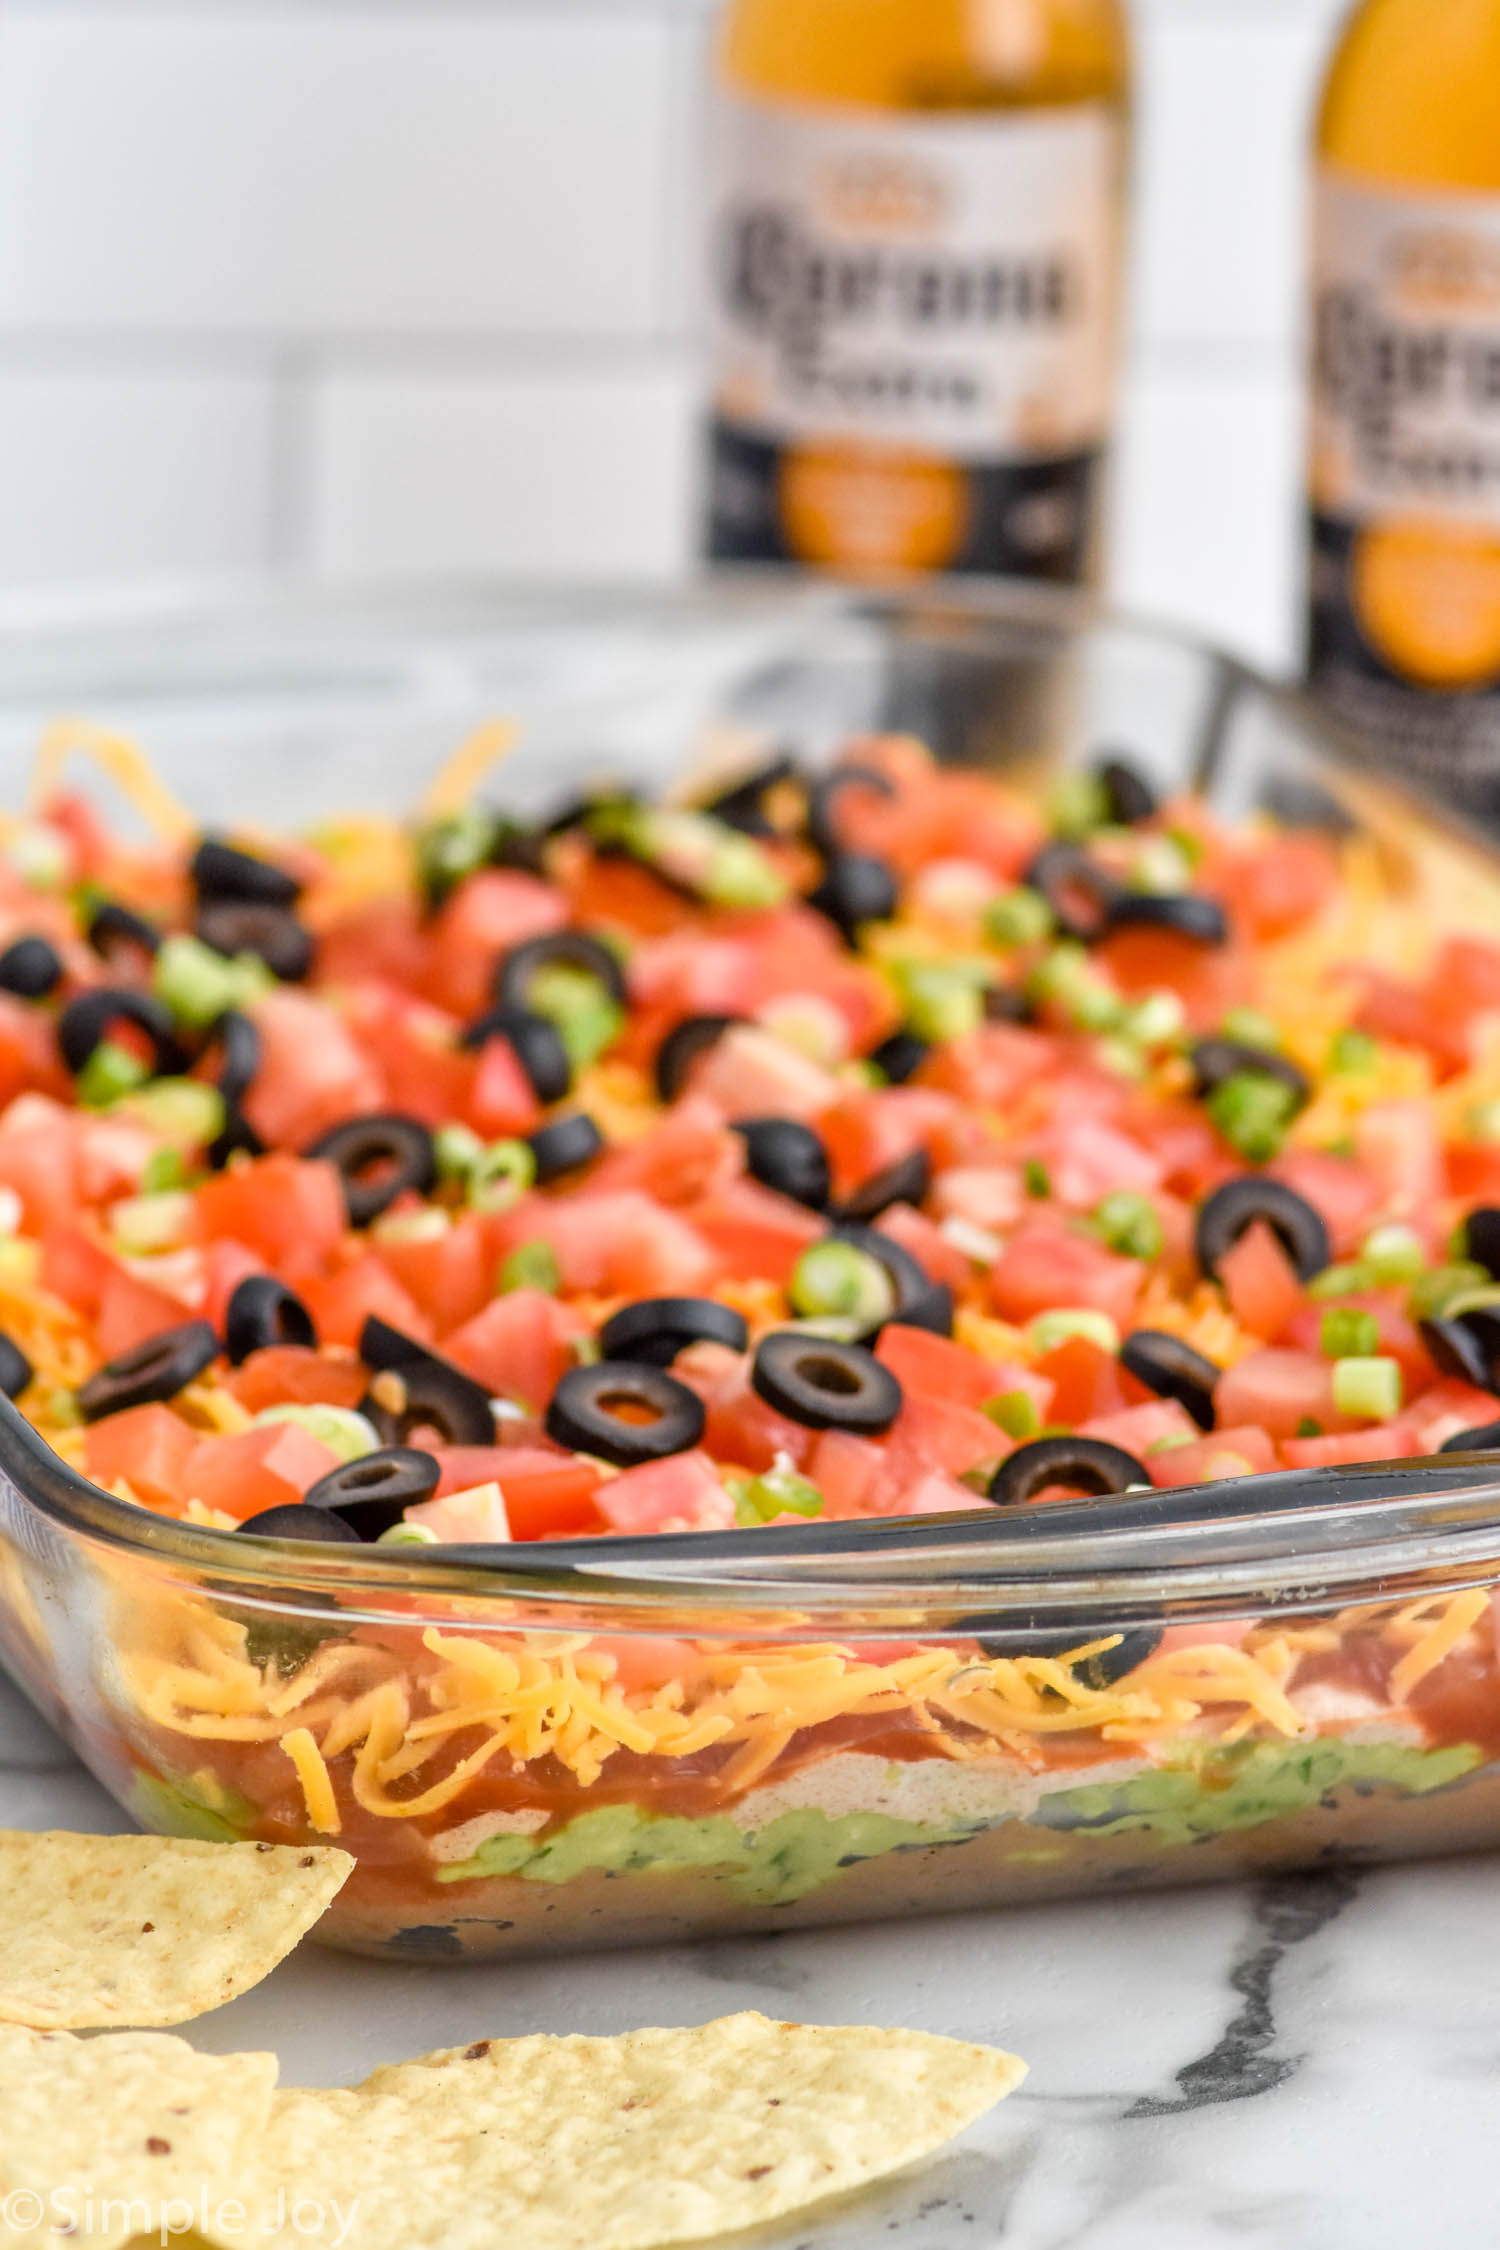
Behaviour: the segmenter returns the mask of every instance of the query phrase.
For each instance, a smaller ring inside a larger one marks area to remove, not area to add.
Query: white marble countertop
[[[912,2250],[1225,2250],[1244,2243],[1298,2250],[1494,2250],[1498,2191],[1491,2158],[1500,2112],[1500,1967],[1494,1862],[1475,1859],[1352,1875],[1339,1871],[1224,1888],[823,1933],[805,1933],[497,1967],[384,1964],[305,1947],[255,1991],[190,2027],[203,2049],[275,2048],[285,2083],[342,2084],[376,2064],[482,2036],[698,2022],[745,2006],[811,2021],[897,2023],[1006,2045],[1031,2062],[1028,2084],[947,2154],[891,2183],[788,2225],[734,2238],[735,2250],[864,2250],[887,2241]],[[125,1817],[9,1687],[0,1681],[0,1820],[10,1826],[119,1830]]]

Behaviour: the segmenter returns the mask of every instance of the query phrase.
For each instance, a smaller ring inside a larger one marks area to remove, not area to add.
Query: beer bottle
[[[865,576],[934,571],[1009,572],[1062,581],[1090,575],[1096,555],[1102,476],[1114,402],[1130,57],[1124,0],[730,0],[719,40],[711,150],[709,320],[712,384],[706,483],[706,552],[714,559],[800,564]]]
[[[1500,0],[1364,0],[1350,14],[1326,79],[1318,122],[1315,196],[1309,673],[1314,689],[1368,746],[1475,811],[1500,816]]]

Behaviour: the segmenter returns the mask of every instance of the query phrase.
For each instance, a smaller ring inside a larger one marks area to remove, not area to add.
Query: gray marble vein
[[[1027,2086],[951,2151],[880,2188],[788,2225],[736,2238],[742,2250],[1200,2250],[1495,2250],[1500,2224],[1492,2151],[1500,2124],[1500,1969],[1494,1861],[1479,1858],[1352,1875],[1337,1869],[1209,1890],[1056,1905],[874,1928],[724,1940],[696,1947],[491,1967],[367,1962],[308,1947],[251,1993],[192,2027],[206,2050],[274,2046],[287,2083],[347,2083],[380,2061],[482,2036],[696,2021],[743,2006],[811,2020],[909,2024],[1013,2047],[1032,2064]],[[120,1828],[124,1818],[12,1691],[0,1686],[0,1786],[8,1825]]]

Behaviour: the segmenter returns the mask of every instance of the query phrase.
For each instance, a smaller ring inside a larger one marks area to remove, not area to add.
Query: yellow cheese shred
[[[495,765],[513,752],[521,736],[516,722],[496,718],[475,729],[444,762],[419,801],[418,814],[422,819],[437,820],[458,812],[471,802],[483,777]]]
[[[1491,1597],[1487,1588],[1474,1588],[1450,1598],[1440,1616],[1408,1652],[1394,1665],[1390,1678],[1390,1690],[1394,1700],[1405,1701],[1416,1685],[1453,1652],[1484,1613]]]
[[[282,1747],[293,1763],[311,1826],[320,1833],[334,1835],[340,1833],[342,1824],[328,1767],[310,1731],[305,1727],[299,1727],[282,1736]]]
[[[68,758],[79,751],[89,755],[165,841],[178,843],[198,833],[198,822],[183,804],[165,787],[141,748],[129,738],[78,716],[58,719],[45,729],[33,768],[28,801],[33,812],[43,806],[58,789]]]

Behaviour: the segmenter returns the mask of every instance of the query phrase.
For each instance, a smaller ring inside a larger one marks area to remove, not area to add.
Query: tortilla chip
[[[355,1864],[348,1854],[335,1848],[211,1842],[137,1835],[98,1837],[62,1832],[0,1832],[0,2022],[50,2030],[169,2025],[189,2020],[239,1995],[260,1981],[316,1922]]]
[[[194,2214],[218,2206],[230,2180],[240,2172],[269,2112],[278,2063],[272,2054],[200,2056],[182,2040],[160,2033],[122,2032],[89,2039],[0,2025],[0,2241],[7,2250],[54,2250],[66,2235],[106,2250],[144,2234],[161,2240],[164,2222],[180,2231]]]
[[[247,2203],[262,2210],[304,2199],[302,2220],[317,2206],[321,2227],[299,2226],[299,2239],[361,2250],[452,2250],[632,2250],[744,2228],[855,2188],[930,2153],[1015,2088],[1025,2066],[1007,2054],[913,2031],[801,2027],[746,2013],[688,2030],[646,2030],[622,2038],[536,2037],[478,2044],[379,2069],[356,2090],[278,2094]]]

